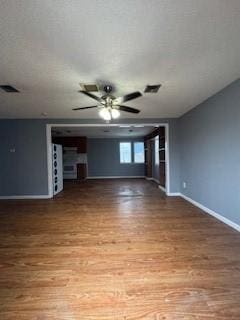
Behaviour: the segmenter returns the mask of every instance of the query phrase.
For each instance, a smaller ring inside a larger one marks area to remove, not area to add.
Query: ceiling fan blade
[[[79,92],[84,94],[91,98],[96,100],[101,103],[105,102],[103,100],[103,99],[97,96],[86,91],[80,90]]]
[[[143,95],[138,91],[134,92],[133,92],[122,97],[119,97],[114,100],[117,100],[118,103],[122,103],[127,101],[135,99]]]
[[[89,107],[85,107],[73,108],[72,110],[76,111],[77,110],[81,110],[95,108],[99,106],[87,106]]]
[[[140,111],[140,110],[130,107],[121,105],[117,105],[118,109],[118,110],[132,113],[139,113]]]

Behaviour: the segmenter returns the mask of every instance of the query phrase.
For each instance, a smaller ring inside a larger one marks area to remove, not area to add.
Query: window
[[[155,165],[159,165],[159,136],[156,136],[154,142],[155,140],[155,146],[154,144],[155,150]]]
[[[120,142],[120,163],[144,163],[145,159],[144,148],[144,143],[142,142],[133,142],[135,143],[129,142]],[[133,148],[132,146],[133,144]]]
[[[131,149],[131,142],[120,142],[120,163],[130,163],[132,162]]]
[[[134,163],[144,163],[145,159],[143,158],[145,158],[144,149],[144,143],[142,142],[134,142]]]

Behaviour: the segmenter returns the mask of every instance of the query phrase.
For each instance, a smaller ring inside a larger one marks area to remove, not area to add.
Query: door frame
[[[125,125],[132,126],[140,126],[138,125],[147,126],[153,126],[157,127],[164,126],[166,131],[166,145],[165,149],[166,153],[166,195],[170,194],[170,167],[169,162],[170,164],[169,141],[169,123],[146,123],[142,122],[144,123],[123,123],[98,124],[94,123],[84,124],[78,123],[80,124],[74,123],[76,124],[70,123],[47,123],[46,126],[46,135],[47,157],[47,161],[48,183],[48,197],[51,198],[53,197],[53,191],[52,178],[53,180],[52,171],[52,128],[55,127],[106,127],[106,126],[110,127],[127,126]]]

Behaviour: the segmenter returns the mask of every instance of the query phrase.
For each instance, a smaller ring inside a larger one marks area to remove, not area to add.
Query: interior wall
[[[144,163],[142,164],[129,163],[129,164],[123,163],[125,164],[120,163],[119,142],[136,141],[142,141],[143,143],[143,138],[128,139],[130,138],[114,139],[109,138],[103,139],[97,138],[95,139],[88,139],[87,143],[88,157],[88,177],[111,176],[137,176],[141,177],[145,176],[145,167]]]
[[[179,119],[171,119],[169,122],[169,159],[170,181],[170,193],[179,193],[180,189],[180,138],[179,129],[180,131],[179,124]]]
[[[31,196],[48,195],[47,151],[46,134],[46,124],[104,124],[103,121],[96,119],[21,119],[15,120],[11,119],[0,119],[0,143],[1,147],[0,152],[0,196]],[[170,192],[179,192],[179,160],[178,139],[179,139],[177,119],[146,119],[142,120],[134,119],[120,119],[122,124],[134,123],[139,124],[143,122],[146,123],[169,123],[170,163]],[[15,148],[15,153],[10,152],[11,148]]]
[[[46,133],[45,124],[40,120],[0,120],[0,196],[25,195],[48,195],[47,155],[46,144]]]
[[[180,138],[181,142],[180,151],[181,192],[185,195],[238,224],[240,224],[240,80],[238,80],[224,89],[180,118],[179,125]],[[183,182],[186,182],[186,189],[183,188]]]

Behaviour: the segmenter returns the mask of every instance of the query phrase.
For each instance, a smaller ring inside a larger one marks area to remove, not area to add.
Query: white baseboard
[[[138,178],[141,179],[145,178],[145,176],[90,176],[86,178],[89,179],[134,179]]]
[[[157,183],[158,185],[160,183],[159,180],[155,179],[157,178],[149,177],[145,177],[145,179],[149,181],[153,181]]]
[[[233,228],[239,232],[240,232],[240,225],[237,224],[233,222],[225,217],[224,217],[218,213],[208,208],[194,200],[188,197],[183,194],[180,193],[180,196],[187,201],[191,203],[202,210],[207,213],[224,223]]]
[[[167,196],[176,196],[174,197],[178,196],[181,196],[181,193],[176,192],[174,193],[170,192],[165,194],[167,194]]]
[[[23,199],[48,199],[52,198],[48,195],[13,195],[9,196],[0,196],[0,200],[12,200],[16,199],[14,200]]]
[[[151,177],[145,177],[145,179],[149,181],[153,181],[158,184],[158,188],[162,191],[166,193],[166,188],[165,188],[160,185],[160,181],[155,178]]]
[[[166,193],[166,189],[162,186],[159,184],[158,187],[160,190]]]

